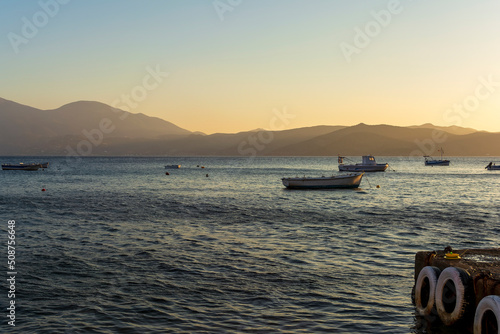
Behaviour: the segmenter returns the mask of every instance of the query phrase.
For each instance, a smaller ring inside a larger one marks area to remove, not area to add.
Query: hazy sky
[[[445,0],[441,1],[419,0],[384,1],[370,0],[98,0],[2,0],[0,7],[0,97],[43,109],[53,109],[70,102],[81,100],[94,100],[165,119],[191,131],[216,132],[233,132],[262,128],[292,128],[317,125],[353,125],[361,122],[372,124],[415,125],[429,122],[442,126],[457,125],[500,132],[500,2],[496,0]],[[289,114],[285,122],[276,122],[276,111]]]

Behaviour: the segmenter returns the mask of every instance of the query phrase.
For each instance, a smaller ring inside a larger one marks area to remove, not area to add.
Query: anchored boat
[[[371,154],[366,156],[362,156],[362,163],[352,164],[348,165],[344,164],[345,157],[339,156],[338,155],[339,171],[364,172],[381,172],[385,171],[388,167],[388,163],[382,164],[377,164],[375,159]]]
[[[443,154],[444,152],[442,148],[439,150],[438,150],[441,154],[441,159],[437,160],[438,159],[432,159],[432,157],[428,156],[424,156],[425,160],[425,166],[449,166],[450,161],[448,160],[444,160],[443,158]]]
[[[490,170],[500,170],[500,165],[496,165],[496,163],[490,162],[485,168],[485,169]]]
[[[286,178],[282,178],[283,185],[290,189],[323,189],[346,188],[358,188],[364,174],[365,173],[355,173],[357,174],[342,175],[327,177],[304,177]]]
[[[28,164],[20,163],[18,164],[2,164],[2,170],[17,170],[34,171],[38,170],[41,166],[41,164]]]
[[[166,164],[165,169],[180,169],[181,167],[181,165],[167,165]]]

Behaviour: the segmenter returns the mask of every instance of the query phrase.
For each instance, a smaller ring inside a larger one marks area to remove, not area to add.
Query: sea
[[[458,249],[499,247],[500,236],[500,172],[484,170],[490,157],[452,157],[450,167],[426,167],[421,157],[376,157],[379,163],[389,162],[387,172],[365,174],[359,189],[315,190],[286,190],[280,178],[299,176],[327,176],[339,174],[335,157],[0,157],[2,163],[50,162],[49,169],[34,171],[0,171],[0,236],[1,250],[0,333],[359,333],[462,333],[462,329],[425,324],[416,317],[411,295],[414,279],[414,257],[418,251],[441,250],[448,246]],[[171,164],[181,164],[181,169],[164,169]],[[7,248],[10,240],[15,240],[14,248]],[[359,162],[361,157],[349,157]]]

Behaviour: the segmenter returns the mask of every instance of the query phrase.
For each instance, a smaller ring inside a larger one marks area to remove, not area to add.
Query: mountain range
[[[230,134],[219,133],[208,135],[183,129],[170,122],[155,117],[127,112],[99,102],[85,101],[73,102],[53,110],[42,110],[0,98],[0,155],[103,155],[126,156],[130,155],[161,156],[317,156],[353,155],[406,156],[438,155],[437,149],[443,146],[446,156],[500,156],[500,133],[493,133],[455,126],[441,127],[430,124],[406,127],[386,125],[367,125],[362,123],[354,126],[318,126],[276,131],[262,129]]]

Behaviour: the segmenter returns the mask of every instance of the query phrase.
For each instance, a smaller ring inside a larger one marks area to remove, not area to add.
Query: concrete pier
[[[486,249],[464,249],[454,250],[450,255],[450,248],[428,252],[418,252],[415,257],[415,285],[413,291],[414,303],[418,314],[426,326],[431,326],[440,320],[442,324],[449,326],[459,326],[463,329],[476,333],[500,333],[500,248]],[[458,254],[460,258],[454,258]]]
[[[491,249],[467,249],[453,250],[453,252],[459,254],[461,259],[444,259],[445,252],[444,250],[428,252],[418,252],[415,257],[415,281],[418,276],[422,268],[426,266],[433,266],[437,267],[441,270],[451,266],[466,270],[473,279],[474,283],[474,288],[476,299],[476,306],[484,296],[491,295],[500,295],[500,248],[495,248]]]

